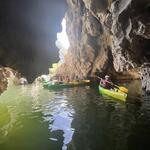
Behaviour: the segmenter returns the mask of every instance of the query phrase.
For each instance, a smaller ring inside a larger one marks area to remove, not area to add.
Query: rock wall
[[[21,76],[21,74],[17,72],[17,71],[7,67],[1,67],[0,70],[0,94],[5,90],[6,90],[8,86],[8,82],[11,81],[14,83],[19,84],[19,80]]]
[[[70,74],[76,74],[80,76],[87,76],[95,73],[102,74],[107,72],[112,74],[117,75],[118,72],[121,77],[124,74],[128,75],[128,78],[140,78],[139,69],[144,62],[150,62],[150,0],[67,0],[69,8],[66,14],[67,26],[67,31],[70,43],[69,51],[66,57],[66,61],[59,70],[59,73]]]
[[[141,73],[142,87],[146,92],[148,94],[150,94],[150,63],[144,63],[141,67]]]

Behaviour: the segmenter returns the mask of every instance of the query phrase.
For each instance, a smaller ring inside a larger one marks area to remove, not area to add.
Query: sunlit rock
[[[21,79],[19,80],[21,85],[29,84],[28,83],[28,82],[26,78],[22,77],[23,78],[19,78]]]
[[[21,75],[19,72],[8,67],[1,67],[0,70],[0,93],[1,93],[5,90],[6,90],[8,85],[15,84],[19,84],[19,80]]]
[[[45,81],[49,81],[50,80],[50,76],[48,75],[42,75],[38,77],[34,80],[34,83],[39,83]]]

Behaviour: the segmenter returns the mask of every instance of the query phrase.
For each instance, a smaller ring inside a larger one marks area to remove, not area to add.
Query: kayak
[[[81,81],[77,82],[79,81],[75,81],[67,83],[55,84],[50,83],[52,82],[45,82],[43,83],[43,87],[49,89],[50,90],[54,90],[66,88],[69,88],[77,86],[82,86],[89,85],[90,81],[91,80],[83,80]]]
[[[111,97],[117,99],[124,101],[126,101],[127,95],[126,93],[121,92],[113,90],[106,89],[102,87],[99,85],[99,91],[102,95],[106,95]]]

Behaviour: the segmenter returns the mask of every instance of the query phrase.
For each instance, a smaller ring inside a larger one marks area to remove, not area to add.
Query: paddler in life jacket
[[[111,81],[110,82],[110,77],[107,75],[105,75],[105,79],[101,79],[100,81],[100,85],[104,88],[109,89],[113,88],[112,87],[110,83]]]

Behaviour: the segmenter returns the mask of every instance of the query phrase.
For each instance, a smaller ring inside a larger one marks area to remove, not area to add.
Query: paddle
[[[120,86],[114,84],[114,83],[107,81],[108,83],[116,87],[121,91],[125,93],[128,93],[128,89],[124,87],[120,87]],[[103,80],[104,79],[100,77],[95,75],[95,77],[96,77]]]

